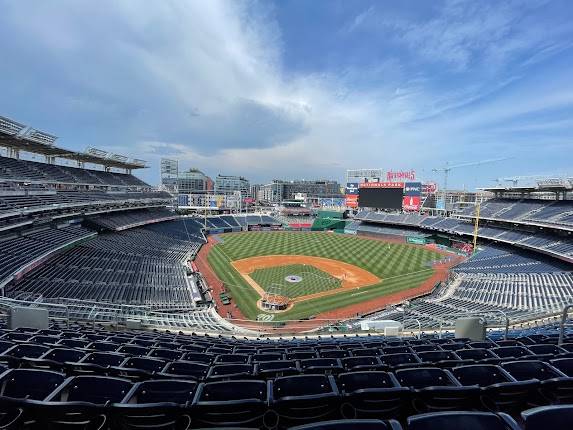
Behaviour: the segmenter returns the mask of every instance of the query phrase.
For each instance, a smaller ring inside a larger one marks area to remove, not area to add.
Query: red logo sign
[[[414,169],[409,171],[388,171],[386,177],[386,178],[388,182],[397,181],[415,180],[415,173]]]
[[[421,201],[420,196],[404,196],[403,199],[403,210],[412,211],[419,211],[420,209]]]

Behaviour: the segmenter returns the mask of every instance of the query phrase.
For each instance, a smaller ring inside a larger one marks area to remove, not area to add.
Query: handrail
[[[562,316],[560,324],[558,343],[558,345],[562,345],[562,344],[564,340],[564,335],[565,321],[567,320],[568,314],[570,309],[573,309],[573,304],[569,304],[564,307],[562,312]]]
[[[418,325],[418,339],[422,338],[421,337],[422,327],[422,325],[419,319],[411,318],[407,319],[404,319],[402,322],[403,330],[406,321],[412,321],[417,323]]]
[[[510,323],[510,319],[504,311],[500,310],[491,310],[489,311],[474,311],[455,314],[448,315],[447,317],[457,317],[473,315],[477,315],[483,317],[493,313],[498,313],[502,315],[505,321],[504,334],[504,340],[507,340],[509,329]],[[441,338],[444,323],[444,319],[440,320],[439,333],[439,337]]]

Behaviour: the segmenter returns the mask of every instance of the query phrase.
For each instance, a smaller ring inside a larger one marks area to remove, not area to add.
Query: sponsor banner
[[[424,183],[422,186],[422,191],[425,193],[427,193],[431,194],[437,192],[437,184],[433,182],[427,182],[429,183]]]
[[[403,199],[403,209],[405,210],[412,211],[416,211],[420,210],[421,200],[420,196],[404,196]]]
[[[359,188],[404,188],[404,182],[363,182],[365,183],[360,183]]]
[[[422,186],[421,182],[406,182],[404,186],[404,195],[409,196],[420,196],[422,191]]]
[[[352,182],[354,183],[347,183],[346,185],[345,194],[348,195],[357,195],[359,191],[359,183],[355,182],[357,183]]]
[[[347,193],[345,203],[347,207],[354,208],[358,207],[358,195],[348,195]]]
[[[388,171],[387,170],[386,179],[388,182],[399,181],[409,180],[412,181],[416,179],[415,176],[415,172],[414,170],[404,171],[390,171],[392,170]]]
[[[246,204],[251,204],[255,203],[255,199],[251,197],[247,197],[243,199],[243,202]]]
[[[407,236],[406,240],[407,242],[408,243],[421,245],[425,245],[426,243],[426,239],[423,237]]]

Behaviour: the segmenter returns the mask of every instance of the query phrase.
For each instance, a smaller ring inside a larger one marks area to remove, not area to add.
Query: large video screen
[[[362,207],[389,209],[394,209],[398,210],[402,209],[403,193],[403,188],[360,188],[359,195],[359,206]]]

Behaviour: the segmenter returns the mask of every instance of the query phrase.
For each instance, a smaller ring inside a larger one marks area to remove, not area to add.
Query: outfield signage
[[[419,211],[421,206],[422,182],[406,182],[404,186],[403,206],[403,210],[408,211]]]
[[[427,243],[425,238],[421,237],[409,236],[406,239],[407,243],[420,245],[424,245]]]
[[[404,182],[363,182],[365,183],[360,183],[359,187],[360,189],[365,188],[404,188]]]

